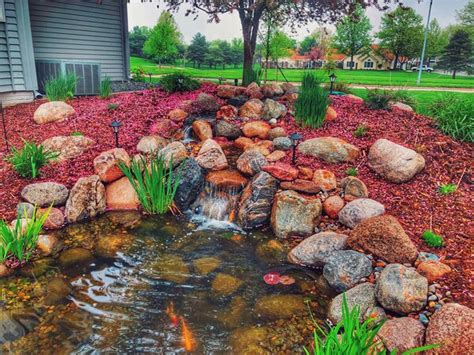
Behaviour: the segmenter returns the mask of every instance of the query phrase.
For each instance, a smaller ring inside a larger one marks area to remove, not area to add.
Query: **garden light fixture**
[[[332,96],[333,92],[333,86],[336,80],[337,76],[333,73],[329,76],[330,82],[330,93]]]
[[[291,141],[293,150],[292,161],[293,166],[296,162],[296,149],[299,142],[302,138],[301,134],[300,134],[296,132],[292,134],[289,137]]]
[[[152,79],[152,74],[154,74],[150,72],[148,74],[149,78],[149,82],[151,85]]]
[[[0,110],[2,118],[2,126],[4,135],[5,143],[8,152],[10,150],[7,133],[5,117],[5,113],[3,107],[3,103],[4,102],[0,101]]]
[[[111,126],[113,129],[115,137],[115,144],[116,148],[119,148],[119,130],[122,125],[120,121],[114,120],[113,122],[112,120]]]
[[[234,81],[235,86],[238,86],[238,83],[239,79],[237,78],[235,78]]]

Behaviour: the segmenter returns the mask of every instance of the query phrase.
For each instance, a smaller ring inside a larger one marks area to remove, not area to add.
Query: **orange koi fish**
[[[182,335],[182,340],[184,348],[187,352],[191,352],[196,350],[197,344],[196,340],[190,329],[188,327],[183,317],[181,317]]]
[[[173,326],[176,327],[178,324],[178,317],[175,313],[174,309],[174,305],[173,302],[170,302],[167,307],[166,309],[166,313],[169,317]]]

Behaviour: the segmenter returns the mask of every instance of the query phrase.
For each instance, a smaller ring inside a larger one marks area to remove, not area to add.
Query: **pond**
[[[8,311],[12,322],[16,320],[25,326],[25,313],[31,330],[22,337],[7,345],[7,349],[25,352],[48,351],[53,348],[62,353],[134,352],[173,353],[187,352],[204,353],[262,353],[274,351],[301,352],[303,345],[310,341],[314,322],[323,320],[326,310],[326,305],[333,295],[318,273],[293,266],[286,262],[287,248],[268,231],[245,233],[225,223],[225,228],[216,228],[216,224],[199,224],[186,217],[144,217],[136,213],[109,213],[89,223],[69,226],[56,234],[63,247],[54,258],[38,260],[22,270],[23,277],[15,282],[31,283],[39,289],[38,302],[22,309],[23,315]],[[285,282],[272,285],[265,282],[264,276],[270,272],[278,272]],[[6,280],[1,287],[12,287]]]

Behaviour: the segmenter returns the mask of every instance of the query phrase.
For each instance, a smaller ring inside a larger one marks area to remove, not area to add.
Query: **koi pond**
[[[299,353],[310,342],[315,323],[321,323],[326,311],[326,305],[333,295],[319,273],[299,268],[286,262],[287,248],[270,232],[244,233],[228,224],[223,228],[209,227],[185,217],[144,217],[137,213],[126,212],[107,214],[89,223],[72,225],[53,235],[61,242],[51,257],[36,260],[18,271],[22,275],[1,280],[0,326],[9,328],[4,339],[0,339],[0,351],[55,353],[180,353],[184,352],[257,354],[270,352]]]

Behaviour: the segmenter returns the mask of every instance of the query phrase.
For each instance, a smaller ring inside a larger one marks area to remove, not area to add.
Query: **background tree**
[[[230,43],[224,40],[221,40],[217,41],[217,46],[219,50],[219,60],[222,67],[224,70],[226,64],[232,64],[232,51]]]
[[[441,29],[437,20],[433,19],[429,24],[427,42],[426,51],[427,65],[429,65],[431,59],[437,57],[441,55],[448,42],[449,38],[446,32]]]
[[[474,0],[470,0],[466,6],[462,9],[459,11],[457,11],[457,18],[461,25],[463,30],[469,33],[472,41],[474,37]]]
[[[451,37],[448,44],[445,49],[439,65],[442,68],[452,71],[452,78],[455,79],[457,71],[462,71],[473,72],[473,45],[468,32],[462,30],[458,30]]]
[[[310,53],[311,51],[317,44],[316,38],[314,34],[312,34],[310,35],[305,37],[301,42],[299,46],[299,53],[303,55],[306,55]]]
[[[352,13],[344,17],[336,26],[336,32],[333,41],[334,47],[346,55],[350,57],[351,61],[350,69],[353,70],[354,56],[360,53],[365,48],[369,47],[371,43],[371,39],[370,32],[372,28],[369,19],[365,14],[363,8],[359,5],[357,5]]]
[[[130,53],[132,56],[136,56],[143,57],[143,49],[144,45],[150,34],[150,28],[143,26],[134,26],[132,30],[129,33],[129,39]]]
[[[150,35],[147,41],[145,42],[143,52],[149,57],[160,64],[173,62],[177,59],[179,52],[178,46],[181,42],[181,34],[173,17],[168,11],[163,11],[160,16],[157,23],[151,31]]]
[[[412,8],[399,6],[393,11],[382,16],[381,23],[381,29],[377,35],[381,42],[382,47],[391,51],[395,55],[393,69],[396,69],[401,57],[405,57],[405,60],[418,56],[423,42],[423,30],[422,17],[416,14]]]
[[[243,62],[243,42],[241,38],[233,38],[231,42],[231,64],[233,64],[235,69],[236,68]]]
[[[199,69],[201,66],[203,62],[204,64],[209,48],[209,44],[207,41],[205,36],[198,32],[192,39],[191,43],[188,48],[188,59],[193,62],[194,67],[197,62]]]
[[[223,61],[223,57],[221,55],[219,45],[219,41],[211,41],[209,45],[209,48],[206,54],[205,59],[205,60],[210,68],[215,67],[218,65],[222,65]]]

